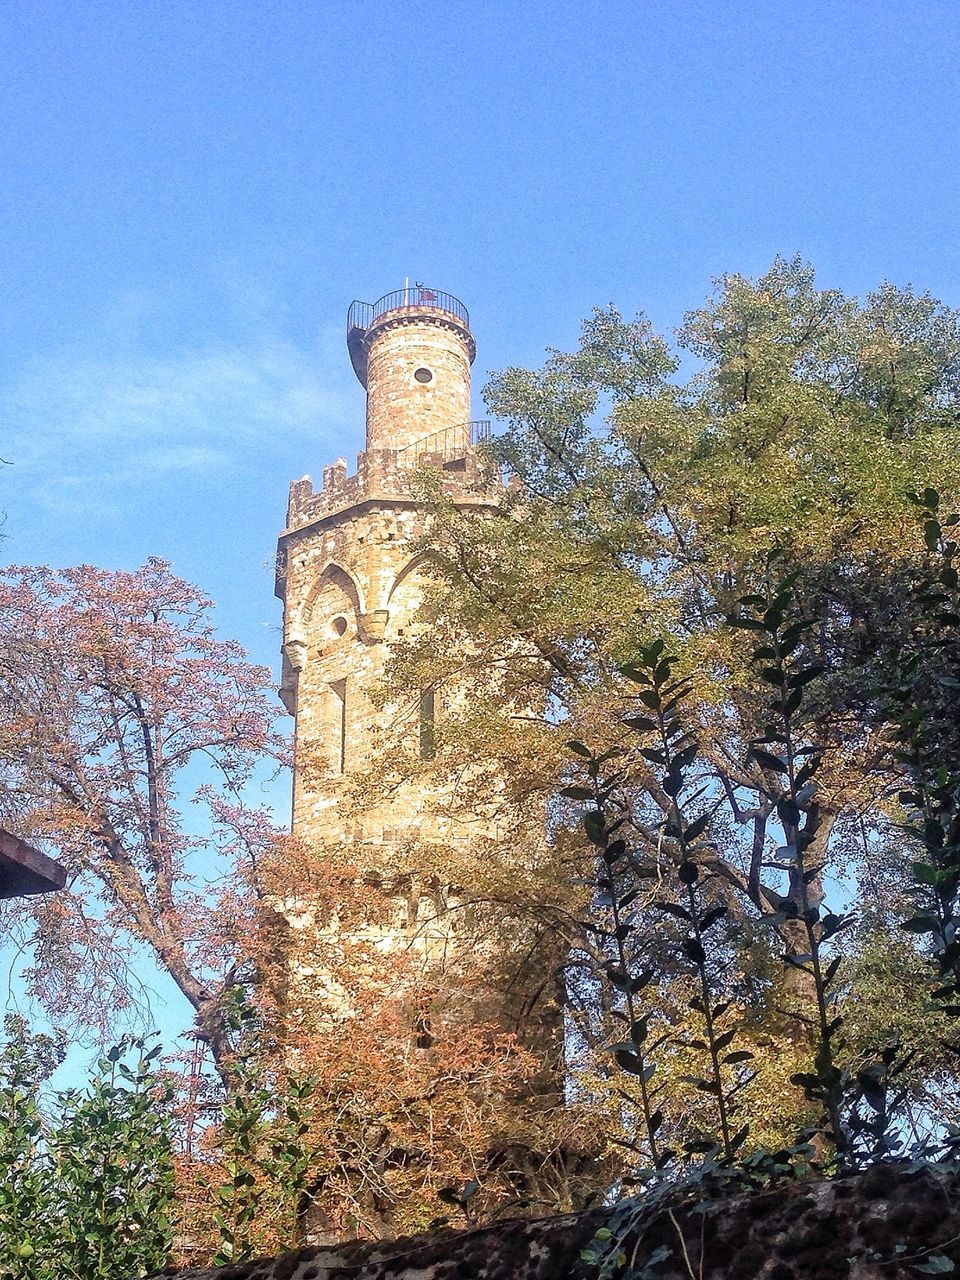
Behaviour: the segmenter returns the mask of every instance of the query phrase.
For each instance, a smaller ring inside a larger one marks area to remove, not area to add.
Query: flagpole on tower
[[[404,287],[404,306],[409,306],[409,276],[405,276]]]

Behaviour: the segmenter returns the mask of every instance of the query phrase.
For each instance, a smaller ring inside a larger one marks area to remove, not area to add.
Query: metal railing
[[[457,318],[465,327],[469,329],[469,314],[463,303],[453,295],[418,283],[384,295],[373,304],[355,300],[350,306],[347,317],[347,330],[357,329],[366,330],[379,318],[390,311],[414,307],[427,307],[447,312]]]
[[[401,467],[415,467],[421,457],[428,455],[438,456],[445,462],[464,457],[468,448],[490,440],[492,433],[490,420],[478,420],[445,428],[412,442],[397,451],[397,465]]]

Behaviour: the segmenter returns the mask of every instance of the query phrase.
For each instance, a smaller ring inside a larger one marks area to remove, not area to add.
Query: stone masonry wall
[[[429,308],[401,308],[376,318],[367,330],[350,329],[347,343],[357,376],[367,388],[367,445],[352,476],[342,458],[325,468],[317,492],[308,477],[293,483],[278,552],[277,591],[284,603],[282,700],[295,719],[293,833],[311,845],[323,869],[356,868],[363,881],[363,919],[303,892],[277,904],[287,921],[291,946],[291,999],[321,1027],[326,1020],[349,1022],[364,1005],[366,984],[383,982],[410,1033],[396,1038],[397,1063],[431,1050],[435,1038],[460,1027],[475,1029],[501,1047],[515,1034],[533,1055],[522,1091],[497,1100],[498,1146],[487,1152],[492,1169],[526,1170],[522,1191],[536,1199],[559,1173],[529,1134],[531,1114],[551,1115],[558,1102],[563,1023],[550,975],[555,963],[539,941],[532,951],[528,923],[488,902],[482,884],[470,885],[471,869],[502,859],[538,858],[532,845],[521,852],[505,833],[504,781],[491,760],[445,768],[443,750],[435,764],[419,762],[431,705],[420,690],[389,690],[384,685],[391,649],[429,625],[421,608],[430,575],[429,507],[424,498],[423,467],[457,508],[495,518],[505,496],[501,478],[471,446],[469,384],[474,339],[456,316]],[[467,691],[450,681],[433,694],[437,722],[450,724]]]
[[[448,911],[448,885],[432,884],[433,906],[416,907],[421,888],[411,889],[410,875],[396,876],[408,846],[423,841],[446,848],[494,834],[475,813],[462,823],[450,797],[420,781],[403,781],[358,812],[351,796],[357,778],[378,762],[386,743],[415,757],[419,749],[420,699],[409,693],[380,706],[374,694],[382,687],[390,646],[418,628],[426,568],[413,549],[422,539],[429,519],[422,497],[422,466],[433,467],[445,493],[460,507],[489,511],[498,505],[503,489],[470,445],[469,382],[474,340],[455,316],[425,308],[404,309],[380,317],[364,336],[368,444],[351,476],[342,458],[324,469],[322,486],[316,492],[308,478],[291,485],[286,528],[279,544],[277,591],[285,603],[282,698],[296,720],[293,832],[318,847],[347,849],[353,863],[379,879],[393,904],[394,925],[384,931],[383,946],[414,947],[426,963],[443,962],[458,913]],[[288,914],[306,944],[309,930],[330,931],[304,903]],[[429,382],[415,378],[417,369],[430,371]]]
[[[451,317],[417,308],[411,313],[405,309],[390,312],[373,326],[367,335],[367,449],[402,448],[435,433],[459,428],[468,435],[470,415],[470,366],[473,350],[469,333]],[[423,383],[415,376],[418,370],[431,377]]]
[[[419,469],[427,466],[447,497],[463,510],[495,516],[505,493],[500,480],[471,446],[468,425],[472,339],[456,318],[401,314],[378,319],[364,337],[366,363],[356,370],[368,388],[367,445],[352,476],[342,458],[326,468],[317,492],[308,478],[293,483],[278,556],[277,592],[284,602],[282,699],[296,721],[293,832],[333,859],[343,858],[382,892],[383,908],[343,936],[338,918],[324,918],[315,903],[290,899],[282,908],[292,932],[294,969],[305,1004],[340,1019],[352,1016],[349,994],[326,964],[331,954],[364,952],[403,953],[401,999],[410,999],[412,1034],[425,1007],[433,1026],[462,1019],[523,1034],[547,1073],[530,1086],[545,1103],[555,1095],[553,1066],[560,1058],[562,1024],[541,970],[529,961],[530,939],[519,924],[498,919],[493,929],[453,869],[511,846],[501,833],[497,778],[479,761],[475,788],[461,770],[453,781],[441,768],[418,770],[422,708],[418,690],[380,696],[392,646],[425,625],[421,607],[429,573],[429,551],[422,550],[431,520]],[[392,775],[385,787],[380,776],[362,806],[354,801],[357,781],[386,762]],[[445,688],[435,693],[438,717],[455,705],[464,691]],[[469,813],[457,798],[465,784],[472,795]],[[431,370],[430,382],[416,381],[418,367]],[[471,934],[496,942],[470,943]]]

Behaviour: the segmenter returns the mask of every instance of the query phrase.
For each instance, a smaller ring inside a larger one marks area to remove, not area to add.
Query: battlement
[[[498,474],[487,458],[476,452],[475,443],[489,438],[489,422],[483,421],[445,429],[403,448],[368,450],[358,454],[356,473],[347,475],[347,462],[341,458],[323,469],[322,486],[316,491],[309,476],[290,485],[286,524],[288,532],[324,519],[368,501],[405,499],[416,501],[422,494],[421,468],[429,467],[440,473],[444,490],[448,495],[465,497],[481,489],[489,501],[490,491],[499,487]]]

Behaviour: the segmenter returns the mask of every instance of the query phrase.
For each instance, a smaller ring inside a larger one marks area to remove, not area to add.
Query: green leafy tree
[[[171,1090],[155,1070],[159,1047],[148,1048],[143,1040],[129,1040],[105,1052],[85,1089],[60,1092],[44,1101],[41,1089],[62,1058],[62,1047],[47,1036],[31,1035],[21,1017],[6,1018],[7,1042],[0,1054],[0,1154],[5,1172],[0,1188],[0,1275],[15,1280],[133,1280],[165,1266],[172,1246],[174,1185],[171,1139]]]
[[[31,1035],[23,1017],[9,1014],[4,1020],[5,1043],[0,1054],[0,1101],[3,1107],[0,1122],[0,1166],[4,1170],[0,1185],[0,1260],[13,1280],[34,1280],[39,1268],[50,1265],[56,1227],[53,1168],[43,1155],[44,1123],[39,1104],[39,1089],[63,1059],[63,1047],[50,1037]]]
[[[643,317],[627,322],[613,308],[593,314],[574,353],[553,352],[539,372],[511,369],[494,376],[486,392],[489,408],[506,424],[491,453],[514,477],[499,519],[479,518],[436,502],[428,543],[436,579],[426,630],[396,651],[392,690],[432,686],[472,692],[449,700],[431,770],[462,776],[470,760],[489,759],[506,784],[495,794],[519,847],[547,806],[554,858],[525,901],[531,917],[548,918],[565,945],[567,998],[587,1046],[608,1044],[611,1009],[600,979],[612,953],[595,932],[585,889],[594,854],[577,833],[574,808],[557,795],[573,779],[564,741],[579,739],[598,757],[618,748],[630,873],[641,890],[668,868],[663,832],[675,805],[653,744],[624,733],[637,696],[627,671],[638,655],[662,640],[686,686],[683,729],[698,746],[685,771],[699,832],[697,865],[723,906],[727,963],[743,976],[742,1004],[758,1028],[758,1065],[781,1092],[831,1018],[828,1006],[802,1016],[800,999],[825,999],[811,966],[810,929],[821,938],[825,881],[842,876],[851,902],[870,908],[873,946],[893,928],[892,915],[852,873],[891,839],[905,764],[892,756],[877,688],[879,669],[906,625],[903,590],[919,557],[907,490],[930,485],[952,504],[960,494],[960,316],[926,295],[885,284],[862,301],[818,288],[810,268],[779,259],[762,278],[724,277],[708,304],[688,316],[677,341],[698,366],[685,384],[678,382],[679,358]],[[753,972],[760,920],[770,916],[779,959]],[[848,924],[826,963],[854,961],[860,935]],[[490,897],[507,892],[508,867],[497,884],[487,863],[473,880]],[[857,1033],[876,1042],[880,1030],[859,1019]],[[776,584],[789,579],[789,616]],[[895,878],[904,876],[903,849],[895,849]],[[858,1048],[845,1047],[855,1077]],[[842,1055],[823,1070],[847,1071]],[[780,710],[769,705],[777,681]]]
[[[235,986],[224,1001],[224,1036],[231,1046],[214,1087],[216,1103],[201,1132],[178,1162],[178,1217],[183,1255],[212,1255],[215,1265],[237,1264],[252,1257],[302,1244],[304,1217],[315,1160],[316,1136],[312,1129],[314,1083],[307,1073],[294,1070],[290,1043],[279,1043],[262,1010],[256,1009],[242,988]]]
[[[55,1192],[62,1210],[56,1275],[78,1280],[115,1280],[145,1274],[164,1266],[172,1243],[174,1186],[171,1141],[170,1087],[158,1079],[153,1068],[161,1047],[146,1048],[142,1041],[130,1041],[106,1050],[87,1088],[58,1094],[58,1114],[47,1135],[46,1148],[52,1162]]]

